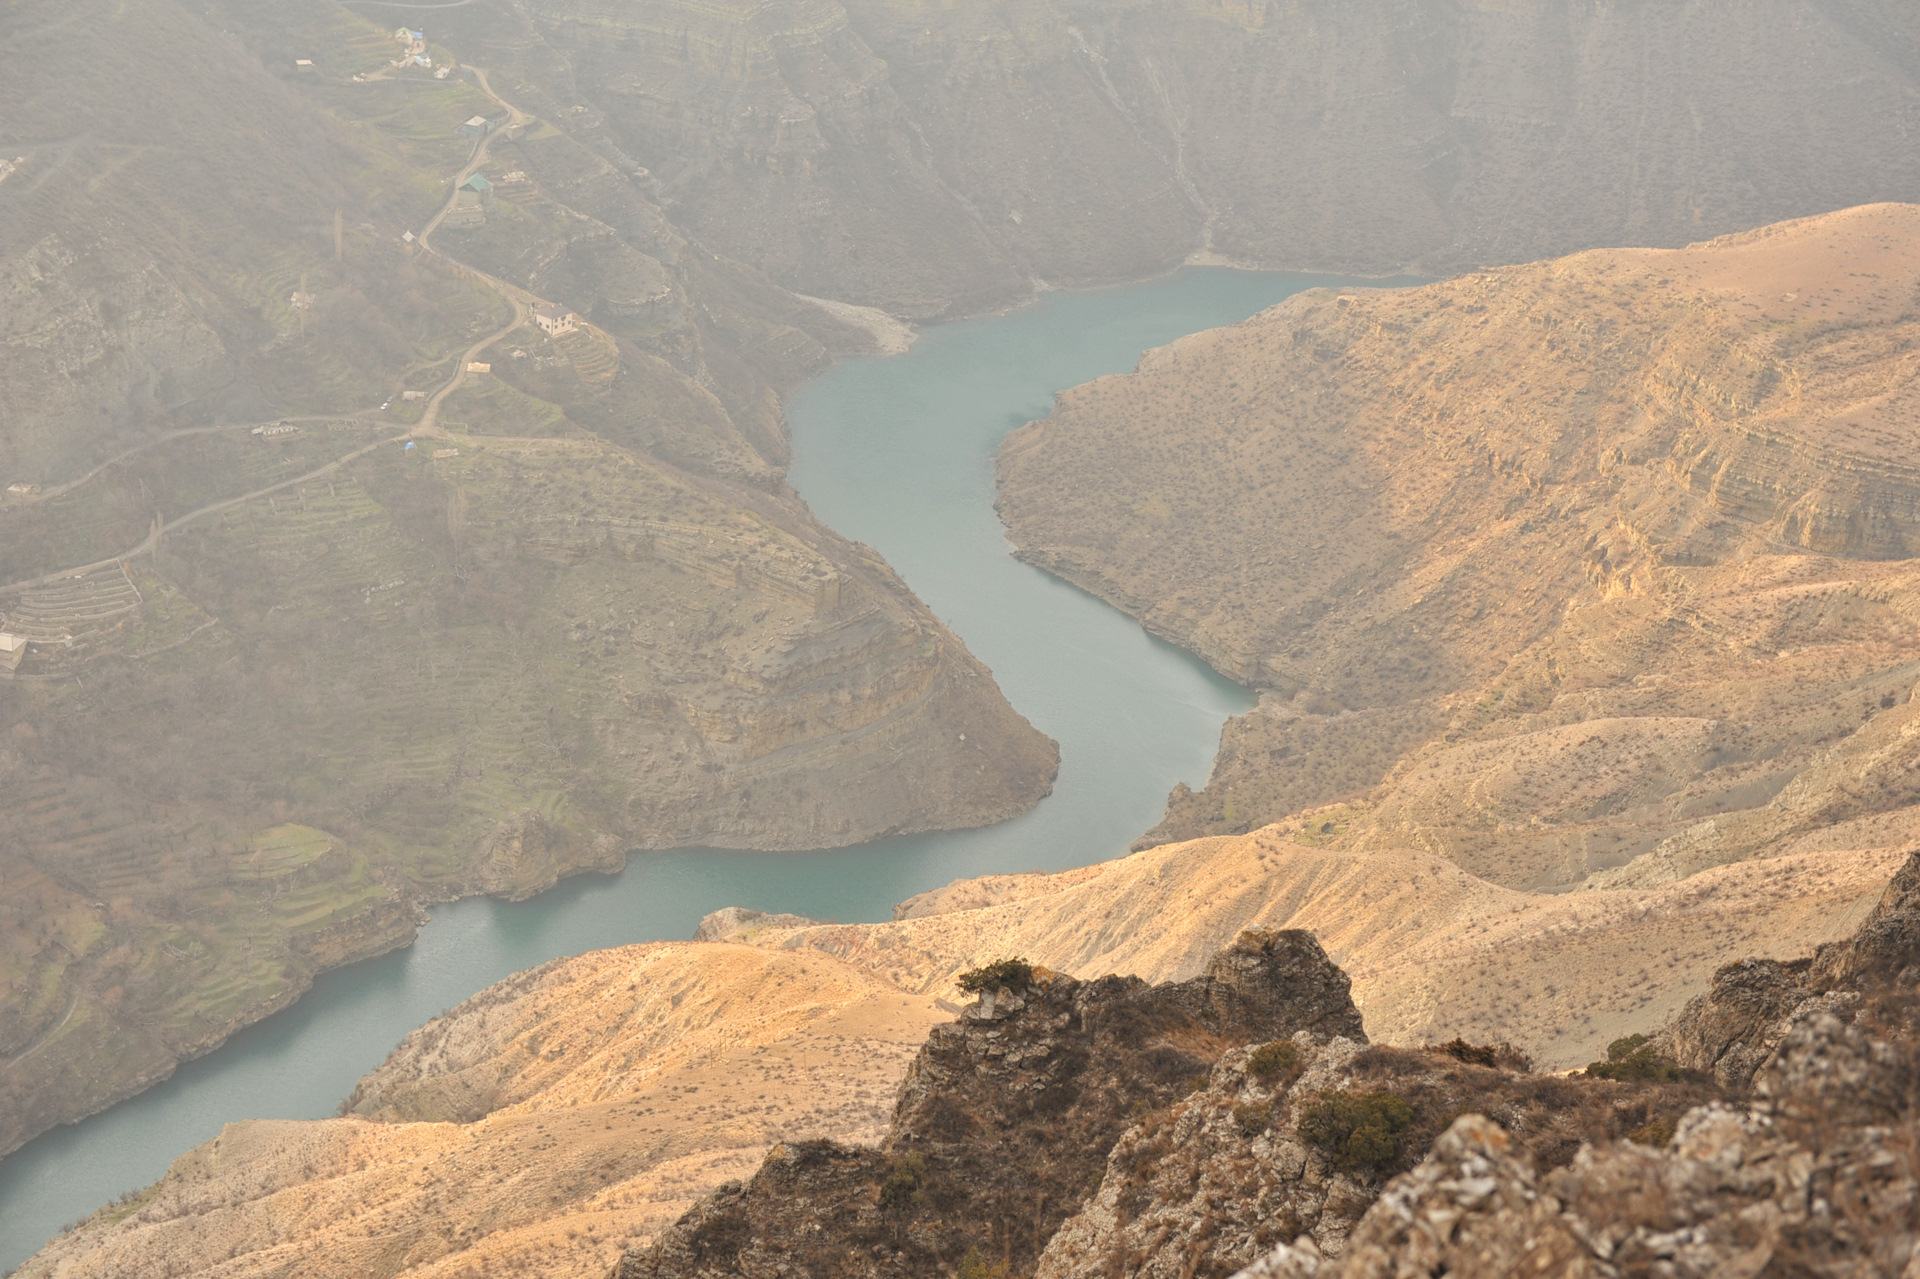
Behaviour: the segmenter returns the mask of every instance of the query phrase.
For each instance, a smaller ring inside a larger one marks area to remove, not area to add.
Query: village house
[[[23,636],[6,632],[0,632],[0,671],[10,675],[19,668],[26,653],[29,641]]]
[[[545,303],[535,309],[534,318],[539,327],[550,336],[556,336],[573,331],[576,327],[577,317],[574,312],[557,303]]]
[[[402,45],[404,52],[391,65],[397,68],[413,65],[431,68],[431,59],[427,52],[427,46],[424,31],[401,27],[394,32],[394,39]]]

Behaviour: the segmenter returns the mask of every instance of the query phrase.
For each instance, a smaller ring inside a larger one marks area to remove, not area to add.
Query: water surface
[[[18,1265],[64,1224],[161,1175],[171,1160],[237,1119],[324,1117],[409,1029],[510,973],[556,957],[629,942],[688,937],[705,912],[735,904],[844,921],[887,919],[895,901],[961,877],[1002,871],[1070,868],[1113,857],[1158,820],[1172,785],[1204,782],[1224,718],[1249,708],[1251,695],[1093,598],[1013,559],[993,508],[992,451],[1008,431],[1049,411],[1056,391],[1133,366],[1142,351],[1185,334],[1242,319],[1326,277],[1197,269],[1131,287],[1052,295],[1018,312],[926,330],[908,356],[843,362],[798,392],[788,407],[796,451],[790,479],[825,523],[878,549],[991,670],[1013,705],[1062,745],[1062,763],[1054,794],[1025,816],[989,829],[887,839],[848,850],[775,854],[691,850],[636,854],[620,876],[577,878],[526,904],[471,900],[439,908],[412,948],[323,975],[309,995],[148,1092],[88,1120],[47,1134],[0,1163],[0,1270]]]

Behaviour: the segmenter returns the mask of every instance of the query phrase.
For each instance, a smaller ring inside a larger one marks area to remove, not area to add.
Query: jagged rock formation
[[[1299,1034],[1309,1042],[1365,1040],[1345,980],[1308,934],[1247,932],[1192,981],[1151,986],[1137,978],[1109,977],[1087,982],[1040,970],[1031,981],[987,990],[956,1024],[937,1029],[907,1075],[887,1137],[877,1148],[857,1149],[825,1143],[780,1147],[749,1182],[720,1189],[648,1249],[622,1261],[619,1279],[716,1274],[770,1275],[790,1266],[818,1275],[918,1275],[970,1252],[1024,1270],[1096,1181],[1103,1157],[1136,1108],[1156,1109],[1178,1098],[1225,1051],[1235,1045]]]
[[[1099,1191],[1053,1235],[1035,1273],[1037,1279],[1087,1279],[1116,1272],[1145,1278],[1228,1274],[1263,1256],[1276,1240],[1325,1256],[1341,1254],[1349,1232],[1375,1201],[1382,1177],[1414,1163],[1453,1116],[1466,1106],[1496,1114],[1506,1129],[1483,1120],[1487,1128],[1506,1134],[1544,1167],[1567,1164],[1586,1141],[1616,1138],[1673,1120],[1702,1097],[1700,1087],[1674,1084],[1629,1086],[1495,1068],[1495,1052],[1455,1044],[1470,1062],[1441,1051],[1369,1050],[1340,1039],[1320,1047],[1295,1039],[1286,1065],[1261,1078],[1258,1056],[1236,1050],[1217,1064],[1208,1086],[1127,1131],[1113,1147]],[[1406,1104],[1406,1123],[1376,1165],[1354,1166],[1310,1134],[1328,1096],[1361,1097],[1383,1093]]]
[[[1907,828],[1916,810],[1912,691],[1920,674],[1914,550],[1920,547],[1920,480],[1906,423],[1916,386],[1909,344],[1920,320],[1920,206],[1876,206],[1783,225],[1675,252],[1603,251],[1401,291],[1305,293],[1257,318],[1149,353],[1132,376],[1103,379],[1061,396],[1053,415],[1014,434],[1001,451],[1001,510],[1023,555],[1095,591],[1269,696],[1225,733],[1220,768],[1203,795],[1177,795],[1157,839],[1250,828],[1338,800],[1313,831],[1341,848],[1426,848],[1500,884],[1545,888],[1669,881],[1858,820]]]
[[[1655,1274],[1685,1277],[1770,1272],[1870,1277],[1904,1273],[1919,1242],[1920,1173],[1910,1147],[1916,1119],[1912,1025],[1848,1025],[1828,1012],[1802,1017],[1758,1080],[1752,1106],[1708,1105],[1687,1113],[1670,1144],[1654,1147],[1625,1142],[1583,1149],[1572,1165],[1539,1178],[1502,1128],[1477,1114],[1459,1119],[1420,1166],[1388,1187],[1352,1233],[1347,1249],[1333,1264],[1309,1240],[1281,1245],[1244,1274],[1249,1279],[1403,1279],[1411,1275],[1493,1279],[1524,1273],[1602,1277]]]
[[[1596,1142],[1551,1173],[1524,1155],[1508,1129],[1478,1114],[1459,1118],[1419,1166],[1389,1185],[1359,1223],[1335,1264],[1312,1239],[1283,1243],[1244,1274],[1282,1279],[1359,1279],[1448,1274],[1466,1279],[1536,1273],[1594,1276],[1798,1273],[1864,1277],[1903,1274],[1920,1244],[1920,1169],[1913,1152],[1920,1121],[1911,976],[1920,930],[1913,906],[1920,870],[1918,854],[1895,877],[1878,909],[1853,937],[1759,978],[1739,965],[1722,973],[1713,990],[1668,1026],[1658,1040],[1739,1087],[1753,1083],[1748,1104],[1712,1103],[1688,1111],[1667,1143]],[[1843,997],[1807,995],[1832,983],[1846,987]]]

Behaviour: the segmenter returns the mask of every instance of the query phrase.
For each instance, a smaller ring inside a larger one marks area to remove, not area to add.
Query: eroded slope
[[[212,1276],[455,1276],[485,1271],[599,1279],[629,1242],[654,1235],[713,1185],[752,1172],[769,1142],[806,1137],[871,1142],[883,1132],[896,1087],[928,1029],[947,1015],[826,956],[777,954],[734,946],[660,944],[603,951],[518,974],[415,1032],[355,1091],[347,1117],[323,1121],[247,1121],[180,1157],[164,1179],[38,1254],[20,1275],[117,1276],[190,1272]]]
[[[1177,792],[1155,840],[1255,826],[1339,798],[1369,802],[1323,816],[1324,833],[1346,848],[1425,847],[1496,883],[1565,889],[1604,871],[1646,883],[1773,850],[1836,822],[1905,810],[1915,799],[1911,694],[1920,670],[1913,560],[1920,537],[1920,484],[1910,412],[1920,311],[1920,208],[1880,205],[1774,227],[1681,251],[1605,250],[1399,292],[1310,292],[1242,325],[1194,336],[1146,356],[1137,371],[1063,394],[1053,416],[1014,435],[1001,452],[1002,511],[1023,554],[1108,598],[1237,677],[1270,690],[1257,711],[1231,723],[1206,794]]]

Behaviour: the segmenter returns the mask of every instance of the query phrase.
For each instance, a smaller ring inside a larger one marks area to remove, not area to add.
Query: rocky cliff
[[[1236,677],[1268,689],[1259,709],[1228,726],[1217,771],[1204,794],[1176,793],[1155,839],[1254,828],[1304,808],[1351,800],[1319,821],[1336,848],[1424,847],[1500,884],[1551,889],[1674,880],[1708,865],[1773,852],[1844,821],[1909,822],[1913,811],[1914,545],[1920,490],[1905,413],[1916,383],[1910,351],[1920,277],[1920,208],[1878,205],[1672,251],[1602,251],[1398,292],[1312,291],[1247,322],[1150,352],[1135,373],[1078,387],[1002,448],[1000,508],[1023,555],[1094,590]]]
[[[1180,1097],[1231,1046],[1300,1034],[1306,1042],[1365,1040],[1344,979],[1308,934],[1247,932],[1194,980],[1152,987],[1135,977],[1084,981],[1023,966],[987,970],[980,999],[954,1025],[936,1029],[903,1082],[888,1135],[876,1149],[821,1144],[778,1148],[751,1181],[717,1191],[646,1251],[622,1261],[621,1277],[775,1273],[791,1267],[822,1275],[912,1275],[970,1254],[1026,1271],[1059,1223],[1098,1181],[1102,1156],[1136,1112],[1161,1108]]]
[[[1418,1168],[1389,1184],[1353,1231],[1339,1260],[1330,1263],[1310,1238],[1280,1245],[1244,1274],[1251,1278],[1319,1279],[1451,1274],[1475,1279],[1531,1272],[1590,1276],[1800,1273],[1861,1277],[1899,1274],[1909,1267],[1920,1237],[1913,1214],[1920,1183],[1912,1152],[1917,1109],[1910,969],[1919,941],[1910,907],[1917,864],[1907,864],[1868,924],[1849,941],[1823,949],[1810,966],[1847,989],[1838,1001],[1805,1001],[1777,1026],[1763,1016],[1730,1031],[1729,1013],[1750,999],[1753,983],[1739,971],[1723,974],[1711,995],[1666,1030],[1667,1041],[1728,1078],[1752,1078],[1751,1100],[1693,1108],[1665,1141],[1595,1143],[1567,1165],[1548,1173],[1521,1151],[1508,1126],[1473,1114],[1457,1120]],[[1697,1034],[1702,1014],[1716,1024],[1708,1036]]]

